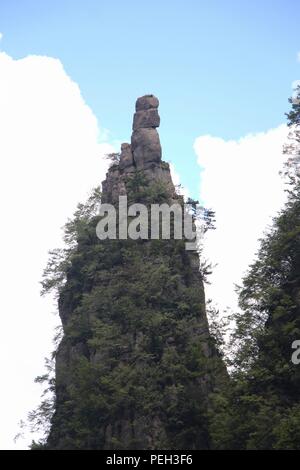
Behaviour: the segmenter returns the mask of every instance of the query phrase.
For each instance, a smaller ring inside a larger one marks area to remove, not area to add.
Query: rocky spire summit
[[[121,149],[119,165],[112,165],[109,170],[106,176],[106,180],[102,183],[103,199],[106,202],[116,202],[119,195],[126,195],[126,186],[125,182],[129,175],[137,171],[143,171],[145,175],[150,179],[159,179],[164,181],[170,188],[170,194],[174,194],[174,186],[172,182],[169,165],[168,163],[162,161],[162,151],[158,132],[156,128],[159,127],[160,119],[158,112],[159,100],[153,95],[146,95],[137,99],[135,107],[136,111],[134,115],[133,120],[131,143],[122,143]]]
[[[137,99],[136,105],[136,112],[133,119],[133,131],[131,139],[131,147],[133,154],[133,159],[137,168],[137,169],[148,168],[151,163],[161,161],[161,148],[159,136],[156,128],[159,127],[160,119],[158,112],[158,108],[159,102],[157,98],[152,95],[147,95]]]

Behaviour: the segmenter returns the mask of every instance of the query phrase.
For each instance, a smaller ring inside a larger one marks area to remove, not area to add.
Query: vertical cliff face
[[[67,272],[67,279],[59,297],[59,311],[64,330],[64,336],[56,354],[56,407],[47,446],[52,449],[209,449],[207,417],[209,395],[223,375],[224,370],[211,341],[205,310],[205,299],[197,252],[186,252],[184,240],[98,240],[95,229],[98,219],[94,218],[81,233]],[[131,144],[122,144],[119,163],[112,164],[102,185],[102,202],[117,205],[119,195],[127,195],[130,202],[142,202],[146,205],[156,202],[162,203],[183,202],[181,196],[176,195],[168,164],[162,161],[161,148],[157,128],[160,122],[157,97],[149,95],[137,99]]]

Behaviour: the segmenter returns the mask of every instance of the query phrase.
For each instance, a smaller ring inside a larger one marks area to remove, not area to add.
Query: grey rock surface
[[[161,160],[162,153],[159,136],[157,130],[153,128],[140,128],[133,132],[131,140],[131,147],[133,152],[133,156],[135,164],[138,169],[142,169],[145,163],[150,162],[160,162]]]
[[[120,160],[120,164],[119,162],[120,169],[124,169],[133,165],[133,157],[131,149],[131,145],[127,143],[122,143],[121,146],[121,151]]]
[[[136,130],[140,128],[154,128],[159,127],[160,123],[160,118],[157,109],[151,108],[151,109],[139,111],[134,114],[133,125],[133,130]]]
[[[152,108],[158,108],[159,104],[159,100],[153,95],[145,95],[143,96],[138,98],[136,102],[136,111],[146,110]]]

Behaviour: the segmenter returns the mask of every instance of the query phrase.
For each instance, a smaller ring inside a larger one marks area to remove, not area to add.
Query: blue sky
[[[165,159],[173,161],[184,185],[196,196],[200,179],[192,143],[198,135],[209,134],[228,139],[236,139],[250,132],[264,131],[285,121],[284,114],[288,108],[287,98],[291,93],[291,83],[299,77],[299,64],[296,60],[299,44],[299,24],[300,4],[294,0],[251,1],[235,0],[186,1],[170,0],[159,1],[111,0],[42,0],[0,0],[0,30],[3,34],[1,46],[11,57],[20,58],[30,54],[46,55],[59,58],[72,79],[78,83],[84,98],[104,127],[110,131],[109,140],[129,141],[134,102],[137,97],[146,93],[155,93],[161,101],[160,113],[162,118],[160,132]]]

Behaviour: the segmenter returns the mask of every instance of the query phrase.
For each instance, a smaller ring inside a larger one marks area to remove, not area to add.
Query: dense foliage
[[[185,240],[99,240],[96,235],[97,211],[101,198],[100,192],[96,189],[85,205],[80,204],[74,218],[65,225],[66,249],[53,251],[44,275],[43,284],[44,293],[54,289],[59,300],[59,308],[64,330],[64,336],[55,355],[56,359],[55,396],[50,434],[44,443],[40,443],[41,448],[62,449],[144,448],[209,448],[209,440],[207,419],[209,394],[216,386],[216,377],[225,373],[209,334],[205,313],[204,292],[199,271],[197,254],[185,251]],[[128,201],[147,204],[169,202],[168,189],[160,182],[149,182],[140,171],[127,181]],[[211,226],[213,213],[204,211],[204,225]],[[38,419],[43,410],[39,409],[36,414]]]

